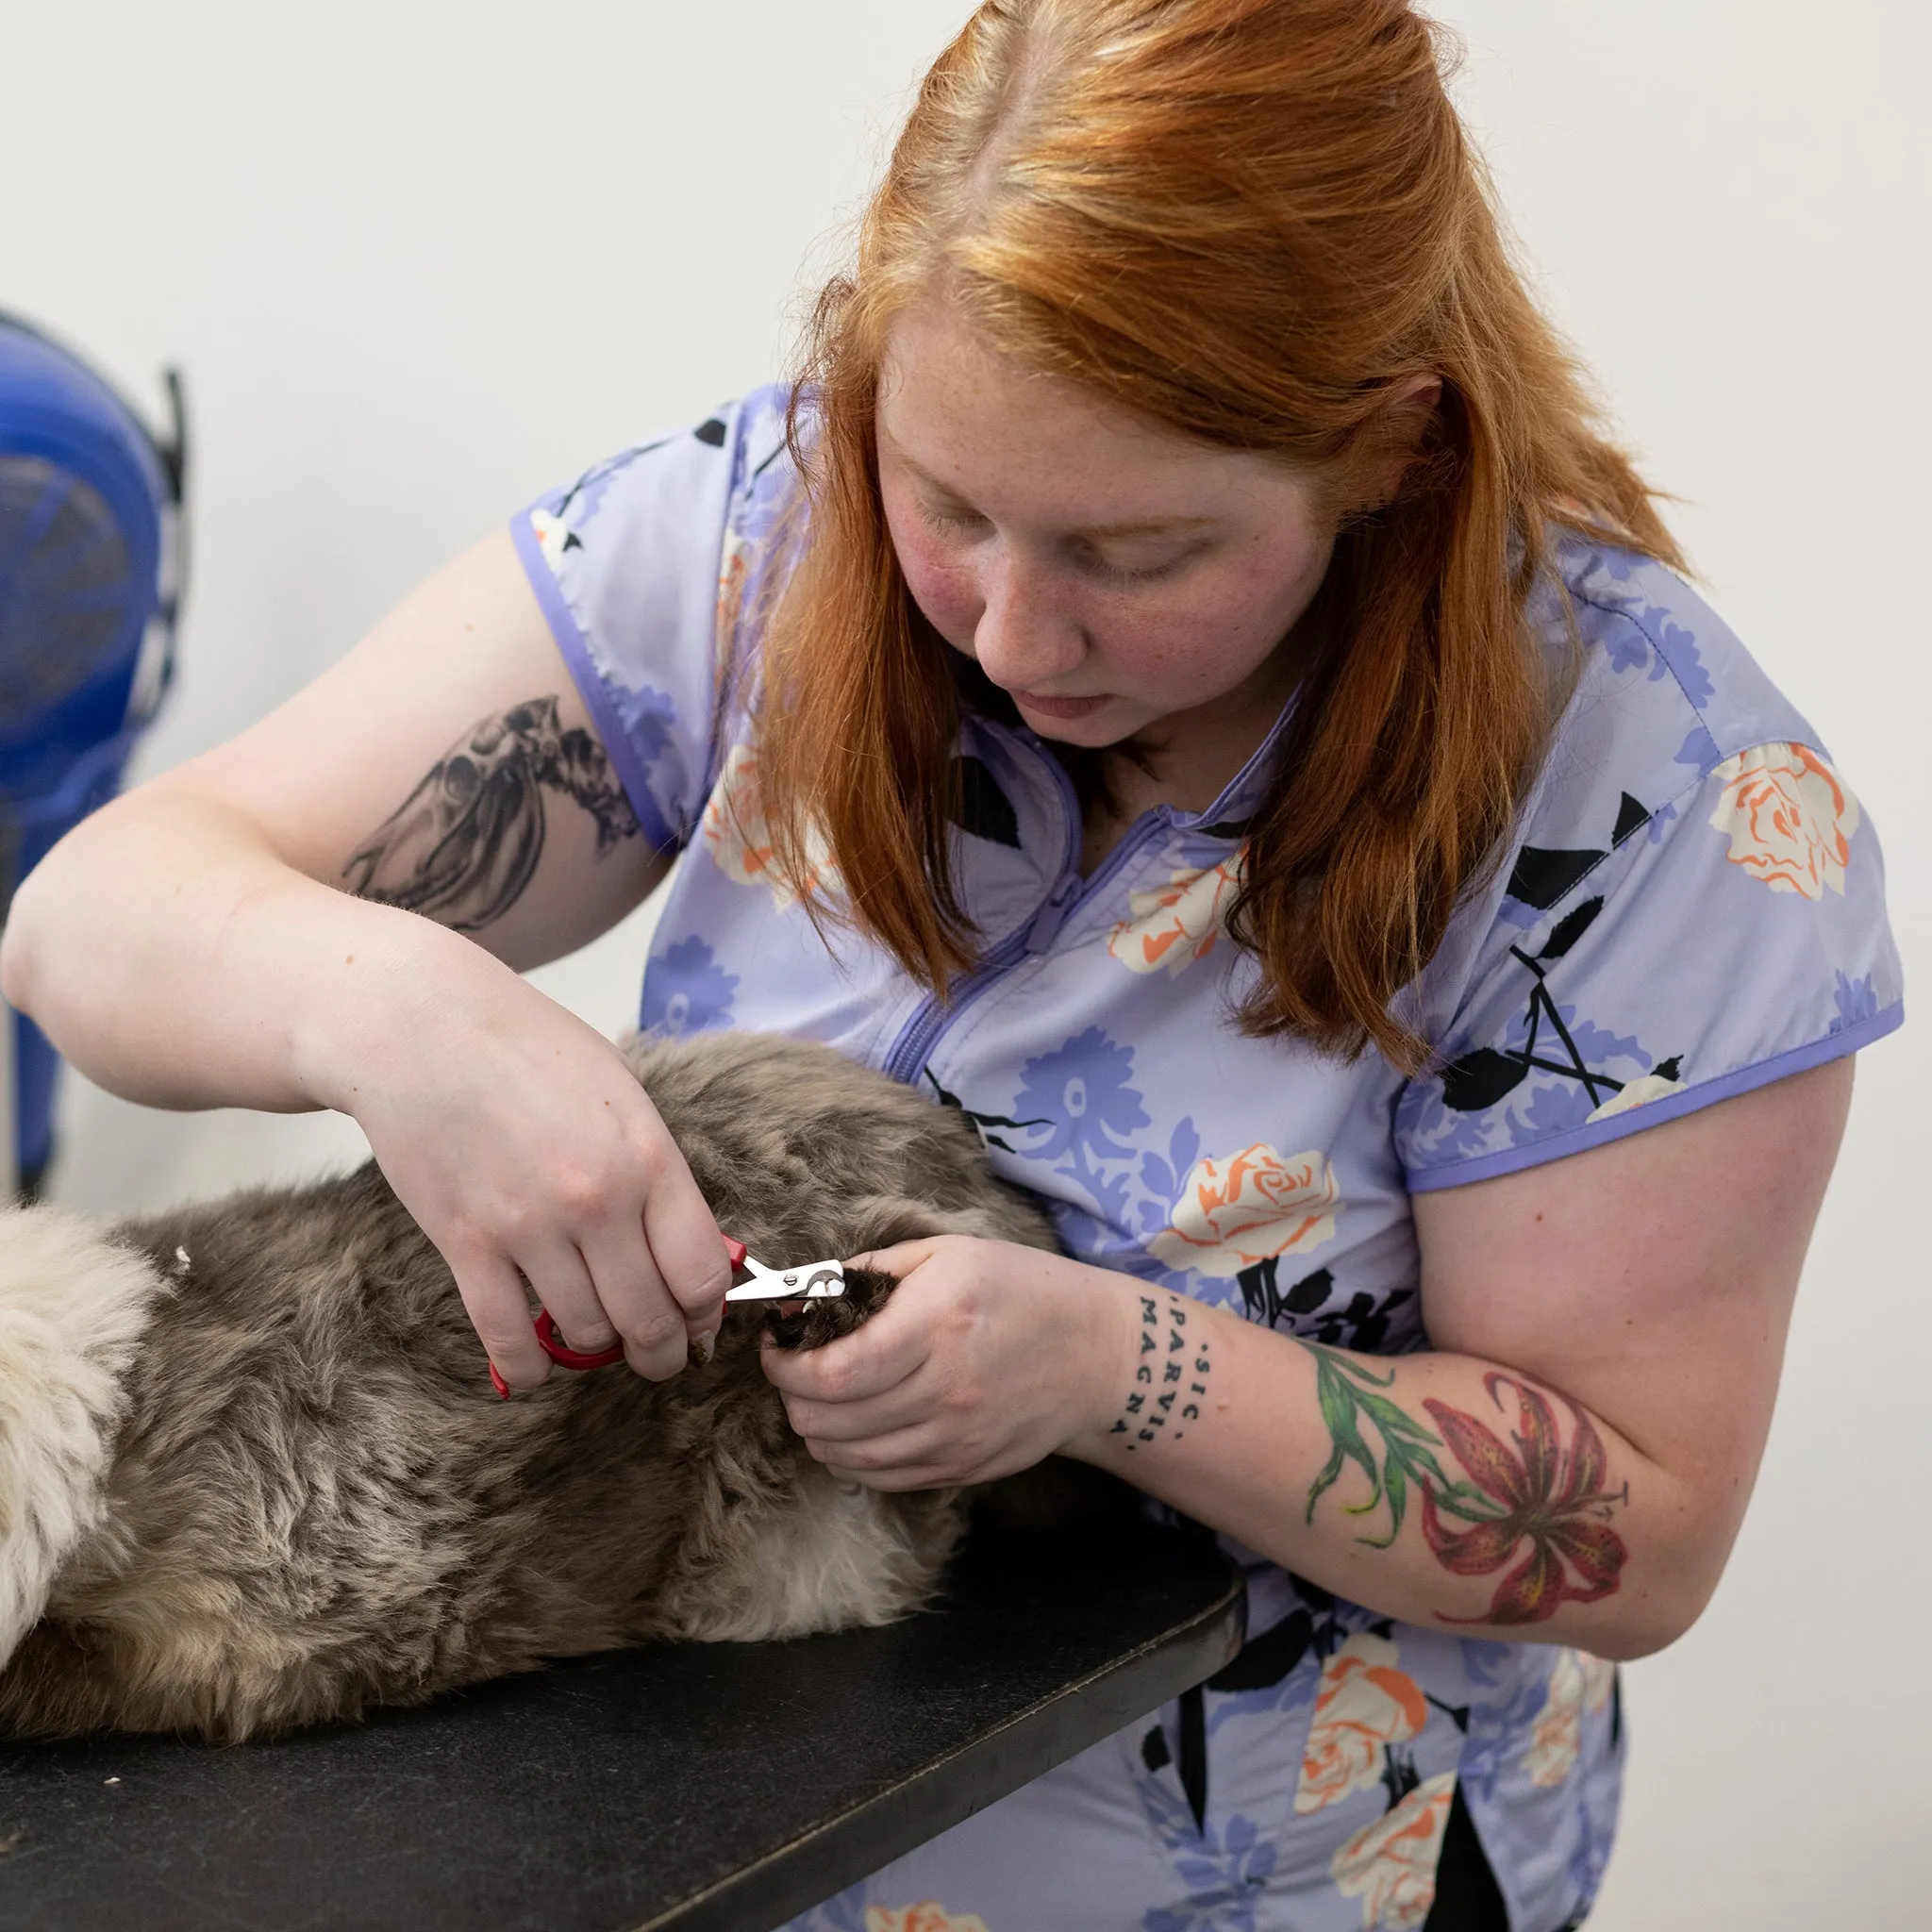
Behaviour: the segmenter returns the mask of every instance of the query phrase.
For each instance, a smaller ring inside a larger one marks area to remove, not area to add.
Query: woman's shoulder
[[[1556,578],[1533,600],[1532,614],[1555,662],[1569,667],[1570,692],[1524,812],[1521,832],[1528,849],[1575,854],[1617,846],[1730,767],[1770,747],[1796,747],[1819,766],[1829,769],[1828,755],[1809,723],[1704,598],[1674,570],[1649,558],[1567,534],[1555,546]]]
[[[1414,1022],[1438,1057],[1405,1091],[1396,1134],[1411,1191],[1477,1180],[1576,1152],[1857,1050],[1897,1025],[1902,975],[1885,915],[1883,860],[1872,825],[1806,720],[1699,595],[1663,565],[1613,549],[1566,540],[1536,615],[1555,661],[1571,673],[1568,703],[1507,847],[1465,904],[1416,989]]]
[[[789,385],[773,383],[755,389],[695,423],[646,438],[597,461],[569,483],[542,493],[525,513],[545,558],[557,569],[568,555],[588,549],[608,531],[622,540],[627,525],[646,516],[660,529],[677,505],[711,509],[705,519],[715,541],[720,514],[726,528],[741,531],[756,520],[757,508],[779,496],[791,475],[787,427],[792,391]]]

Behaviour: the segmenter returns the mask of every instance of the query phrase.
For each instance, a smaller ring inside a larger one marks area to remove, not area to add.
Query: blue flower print
[[[633,747],[656,795],[655,800],[682,797],[684,774],[679,768],[659,774],[658,766],[676,752],[675,730],[676,716],[675,704],[668,695],[648,686],[630,688],[615,686],[610,692],[627,741]],[[691,827],[687,825],[678,828],[687,835]]]
[[[1177,1878],[1188,1888],[1188,1898],[1177,1907],[1157,1907],[1142,1916],[1141,1932],[1255,1932],[1257,1904],[1278,1860],[1278,1847],[1245,1815],[1236,1814],[1218,1831],[1211,1821],[1199,1829],[1171,1774],[1142,1774],[1136,1779],[1144,1807]]]
[[[648,1032],[670,1038],[681,1038],[727,1023],[739,979],[717,964],[711,948],[702,940],[694,937],[675,943],[649,964],[644,984],[640,1024]]]
[[[1833,1033],[1841,1032],[1874,1018],[1879,1010],[1879,1003],[1871,974],[1853,981],[1840,971],[1836,974],[1835,1000],[1837,1014],[1829,1029]]]
[[[1114,1137],[1150,1125],[1140,1093],[1131,1087],[1133,1049],[1114,1044],[1098,1026],[1089,1028],[1054,1052],[1025,1061],[1014,1111],[1021,1118],[1038,1118],[1048,1129],[1048,1137],[1027,1151],[1048,1161],[1084,1150],[1103,1158],[1126,1158],[1134,1150]]]
[[[1441,1163],[1477,1156],[1488,1150],[1491,1129],[1480,1113],[1449,1108],[1440,1076],[1432,1070],[1406,1084],[1398,1100],[1396,1121],[1398,1134],[1418,1149],[1425,1150],[1434,1161]],[[1453,1060],[1463,1049],[1444,1050],[1443,1060]]]
[[[1674,675],[1692,707],[1701,713],[1714,694],[1715,687],[1703,663],[1691,632],[1670,622],[1668,612],[1658,608],[1644,611],[1645,627],[1653,627],[1657,661],[1650,674],[1654,680],[1667,673]]]
[[[1712,771],[1723,759],[1715,741],[1708,729],[1700,722],[1689,733],[1674,759],[1674,763],[1694,768],[1701,774]]]
[[[1113,1043],[1098,1026],[1086,1029],[1055,1051],[1027,1060],[1022,1068],[1022,1086],[1009,1113],[1036,1134],[1024,1152],[1078,1178],[1115,1224],[1124,1224],[1128,1211],[1129,1183],[1125,1173],[1108,1174],[1098,1163],[1133,1160],[1137,1150],[1124,1137],[1151,1124],[1140,1093],[1131,1086],[1133,1049]]]

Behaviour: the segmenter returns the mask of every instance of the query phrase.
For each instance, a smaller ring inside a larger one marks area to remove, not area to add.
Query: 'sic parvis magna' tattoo
[[[1211,1354],[1205,1318],[1200,1308],[1191,1309],[1183,1297],[1168,1294],[1141,1294],[1137,1358],[1132,1383],[1108,1438],[1124,1438],[1124,1448],[1133,1453],[1169,1437],[1177,1441],[1203,1416],[1211,1373]]]
[[[561,726],[557,694],[534,698],[477,722],[419,783],[405,803],[380,825],[343,869],[352,892],[362,898],[415,911],[459,931],[478,931],[506,914],[536,874],[545,843],[545,790],[573,800],[594,819],[597,858],[641,830],[598,741],[583,728]]]
[[[1440,1564],[1457,1576],[1487,1575],[1504,1568],[1526,1541],[1529,1550],[1498,1584],[1487,1615],[1440,1621],[1511,1624],[1541,1622],[1566,1601],[1592,1602],[1616,1592],[1628,1550],[1609,1524],[1616,1509],[1628,1503],[1628,1484],[1607,1488],[1607,1454],[1591,1420],[1578,1407],[1502,1371],[1485,1375],[1484,1390],[1506,1423],[1512,1396],[1516,1421],[1507,1441],[1480,1418],[1431,1397],[1421,1404],[1440,1435],[1391,1397],[1397,1368],[1378,1375],[1360,1359],[1319,1344],[1299,1341],[1316,1362],[1318,1399],[1332,1452],[1308,1490],[1306,1521],[1349,1462],[1358,1465],[1371,1486],[1366,1500],[1342,1506],[1349,1515],[1372,1516],[1386,1508],[1389,1532],[1357,1539],[1371,1548],[1388,1548],[1401,1530],[1410,1490],[1420,1491],[1423,1532]],[[1465,1474],[1451,1478],[1435,1453],[1446,1447]],[[1567,1446],[1556,1412],[1559,1401],[1572,1417]]]

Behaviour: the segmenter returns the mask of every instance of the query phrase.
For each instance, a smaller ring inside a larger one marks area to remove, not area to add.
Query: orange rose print
[[[719,662],[729,662],[754,546],[738,531],[727,531],[723,547],[714,625]]]
[[[1357,1790],[1373,1789],[1382,1777],[1385,1746],[1410,1739],[1423,1729],[1427,1715],[1424,1695],[1411,1678],[1397,1668],[1397,1645],[1367,1633],[1351,1637],[1324,1664],[1293,1804],[1298,1816],[1319,1811]]]
[[[1310,1249],[1331,1239],[1341,1206],[1332,1168],[1319,1150],[1284,1156],[1268,1143],[1257,1143],[1224,1159],[1202,1159],[1191,1171],[1173,1213],[1173,1224],[1149,1241],[1150,1252],[1166,1266],[1231,1280],[1243,1269],[1270,1257]]]
[[[717,867],[739,884],[765,886],[771,892],[776,910],[788,910],[797,897],[791,881],[776,870],[774,849],[760,793],[757,754],[742,742],[733,748],[703,813],[702,837]],[[807,855],[812,866],[805,886],[813,893],[837,890],[837,876],[827,851],[815,837]]]
[[[1212,869],[1175,872],[1167,887],[1130,893],[1131,918],[1113,926],[1107,945],[1110,956],[1133,972],[1145,974],[1164,970],[1172,978],[1211,951],[1222,934],[1225,908],[1239,889],[1245,850]]]
[[[1547,1685],[1545,1704],[1533,1727],[1530,1744],[1520,1762],[1534,1785],[1545,1788],[1560,1785],[1572,1774],[1580,1753],[1582,1718],[1585,1712],[1599,1713],[1607,1707],[1614,1678],[1614,1667],[1587,1653],[1568,1648],[1558,1651]]]
[[[1842,896],[1850,841],[1862,822],[1858,803],[1824,758],[1806,745],[1771,743],[1739,754],[1716,769],[1724,791],[1708,823],[1730,838],[1729,859],[1775,891],[1819,901],[1827,889]]]
[[[984,1921],[977,1915],[952,1916],[935,1902],[928,1901],[899,1908],[867,1907],[864,1932],[989,1932]]]
[[[1363,1932],[1416,1932],[1426,1921],[1436,1894],[1436,1875],[1456,1784],[1456,1773],[1447,1771],[1422,1782],[1375,1822],[1357,1833],[1335,1852],[1329,1872],[1342,1894],[1361,1899]]]

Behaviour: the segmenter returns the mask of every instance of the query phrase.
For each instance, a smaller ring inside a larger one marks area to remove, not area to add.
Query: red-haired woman
[[[513,1384],[540,1382],[525,1279],[580,1348],[621,1335],[639,1374],[670,1375],[721,1312],[723,1250],[702,1199],[610,1047],[514,976],[625,913],[685,851],[643,983],[643,1021],[672,1033],[727,1024],[813,1034],[970,1113],[1004,1171],[1055,1204],[1064,1258],[948,1239],[887,1255],[905,1285],[876,1323],[821,1355],[773,1361],[795,1424],[833,1473],[879,1489],[979,1481],[1057,1451],[1100,1465],[1221,1533],[1249,1568],[1250,1647],[1208,1685],[801,1921],[813,1928],[1559,1927],[1587,1910],[1611,1840],[1621,1750],[1613,1659],[1668,1644],[1696,1618],[1726,1558],[1764,1441],[1792,1291],[1849,1100],[1851,1054],[1900,1017],[1876,840],[1811,731],[1687,586],[1645,485],[1595,425],[1576,375],[1508,263],[1424,21],[1396,0],[988,0],[930,73],[865,223],[856,267],[822,299],[806,379],[595,468],[434,580],[317,685],[244,737],[103,811],[26,882],[7,936],[5,987],[94,1078],[150,1102],[346,1109],[451,1264],[489,1353]]]

